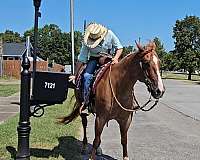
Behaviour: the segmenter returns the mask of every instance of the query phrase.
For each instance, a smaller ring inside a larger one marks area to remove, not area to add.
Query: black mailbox
[[[40,104],[61,104],[67,98],[68,90],[68,82],[69,74],[64,73],[60,72],[37,72],[39,71],[35,72],[35,77],[33,91],[33,96],[31,100],[31,105]]]

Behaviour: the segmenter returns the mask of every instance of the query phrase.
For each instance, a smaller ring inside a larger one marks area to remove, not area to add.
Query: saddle
[[[90,86],[90,95],[89,104],[91,104],[95,97],[96,89],[97,86],[104,74],[107,70],[111,64],[111,60],[113,58],[110,56],[105,55],[101,55],[100,59],[99,57],[99,62],[100,66],[98,70],[96,70],[93,76],[93,78],[92,82]],[[86,66],[87,65],[83,65],[79,70],[77,74],[75,82],[76,88],[77,89],[81,91],[82,93],[82,97],[79,98],[83,99],[83,76]]]

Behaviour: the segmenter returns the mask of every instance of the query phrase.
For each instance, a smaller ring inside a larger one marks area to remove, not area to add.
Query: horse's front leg
[[[87,154],[87,146],[88,142],[86,133],[87,123],[87,115],[85,114],[81,114],[82,123],[83,129],[83,133],[84,133],[83,137],[83,141],[82,154]]]
[[[118,121],[120,128],[121,138],[121,142],[123,149],[123,160],[129,160],[128,156],[127,145],[127,134],[130,124],[132,120],[132,115],[130,114],[127,120],[120,120]]]
[[[101,140],[101,136],[104,126],[106,122],[107,121],[105,117],[101,116],[102,117],[98,116],[97,116],[95,120],[95,138],[93,142],[93,146],[91,155],[90,159],[93,160],[95,160],[96,151],[99,146],[100,146]]]

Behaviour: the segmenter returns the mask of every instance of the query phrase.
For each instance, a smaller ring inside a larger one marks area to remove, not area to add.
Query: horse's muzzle
[[[160,89],[156,88],[156,89],[151,90],[151,95],[156,99],[162,98],[163,95],[165,91],[166,90],[162,91]]]

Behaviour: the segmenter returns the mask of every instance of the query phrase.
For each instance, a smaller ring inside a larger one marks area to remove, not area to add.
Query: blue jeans
[[[84,101],[87,106],[89,102],[89,98],[90,88],[91,82],[93,78],[93,75],[98,66],[98,61],[95,57],[94,59],[90,59],[87,64],[83,77],[84,77]]]

